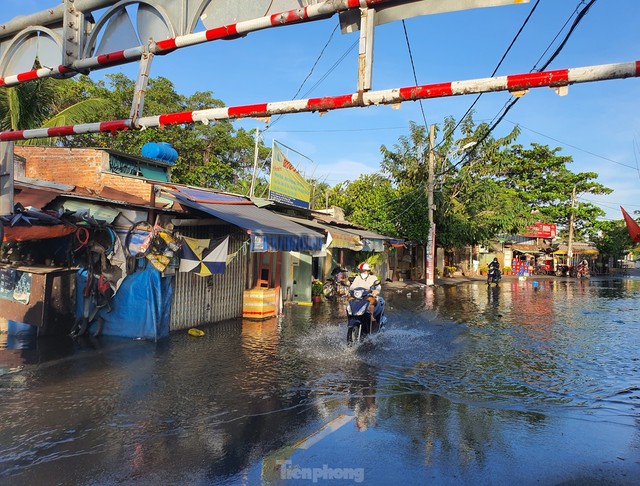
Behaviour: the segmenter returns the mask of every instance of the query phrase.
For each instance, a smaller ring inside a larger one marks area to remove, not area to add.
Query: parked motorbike
[[[323,287],[323,295],[330,300],[336,297],[348,296],[349,292],[349,288],[350,284],[347,278],[347,272],[345,269],[337,268],[332,273],[332,278],[327,279]]]
[[[487,284],[490,285],[493,283],[498,284],[501,278],[501,273],[499,269],[495,267],[491,267],[488,271],[487,280]]]
[[[348,321],[347,340],[347,344],[351,345],[355,342],[362,342],[368,336],[382,331],[387,319],[384,313],[385,300],[382,297],[373,295],[373,290],[381,283],[377,280],[370,289],[358,288],[349,291],[349,299],[347,303],[346,309]]]

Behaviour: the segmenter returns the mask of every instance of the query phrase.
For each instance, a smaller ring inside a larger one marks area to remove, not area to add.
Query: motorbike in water
[[[348,322],[347,337],[347,345],[350,346],[354,343],[359,343],[365,340],[368,336],[382,331],[387,319],[384,313],[385,300],[380,296],[375,296],[373,293],[376,286],[380,284],[378,280],[370,289],[358,288],[349,291],[349,299],[346,306],[346,310]]]
[[[327,299],[331,300],[337,297],[343,297],[349,295],[349,289],[350,283],[346,277],[347,271],[341,268],[336,268],[332,273],[332,277],[325,282],[323,286],[323,294]]]
[[[487,285],[491,285],[493,283],[498,284],[501,278],[501,273],[499,269],[495,267],[491,267],[488,271],[487,280]]]
[[[589,278],[590,276],[588,265],[583,263],[580,263],[577,268],[576,276],[578,279],[585,278]]]

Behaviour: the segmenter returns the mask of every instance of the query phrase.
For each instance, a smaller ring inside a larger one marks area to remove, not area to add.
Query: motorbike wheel
[[[347,343],[350,347],[354,342],[358,343],[361,339],[361,326],[359,325],[354,325],[353,327],[349,328],[348,327],[347,336]]]

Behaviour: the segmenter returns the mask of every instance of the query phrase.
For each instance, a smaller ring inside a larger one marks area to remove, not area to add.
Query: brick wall
[[[52,147],[33,147],[16,145],[13,152],[26,159],[25,175],[28,177],[64,183],[86,187],[97,190],[101,189],[100,184],[100,175],[102,168],[102,152],[92,149],[75,149]]]
[[[104,187],[111,187],[140,197],[148,201],[150,197],[151,186],[142,179],[134,177],[117,175],[108,172],[108,154],[102,150],[77,148],[44,147],[16,146],[13,153],[26,159],[25,176],[27,177],[69,184],[89,188],[100,193]]]
[[[130,176],[124,176],[108,173],[101,173],[102,187],[110,187],[139,197],[148,201],[150,200],[152,185],[147,183],[144,179],[142,179]]]

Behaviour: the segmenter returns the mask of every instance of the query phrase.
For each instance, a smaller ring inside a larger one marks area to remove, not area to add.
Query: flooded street
[[[430,289],[389,285],[382,291],[387,299],[387,330],[356,348],[347,348],[344,306],[325,303],[311,307],[287,307],[284,318],[264,322],[232,321],[204,328],[205,337],[177,334],[159,343],[108,338],[80,340],[44,340],[26,349],[0,349],[0,479],[3,484],[359,484],[636,484],[640,474],[640,279],[600,280],[530,279],[526,281],[506,280],[496,289],[479,281]],[[15,346],[4,336],[0,336],[0,348]]]

